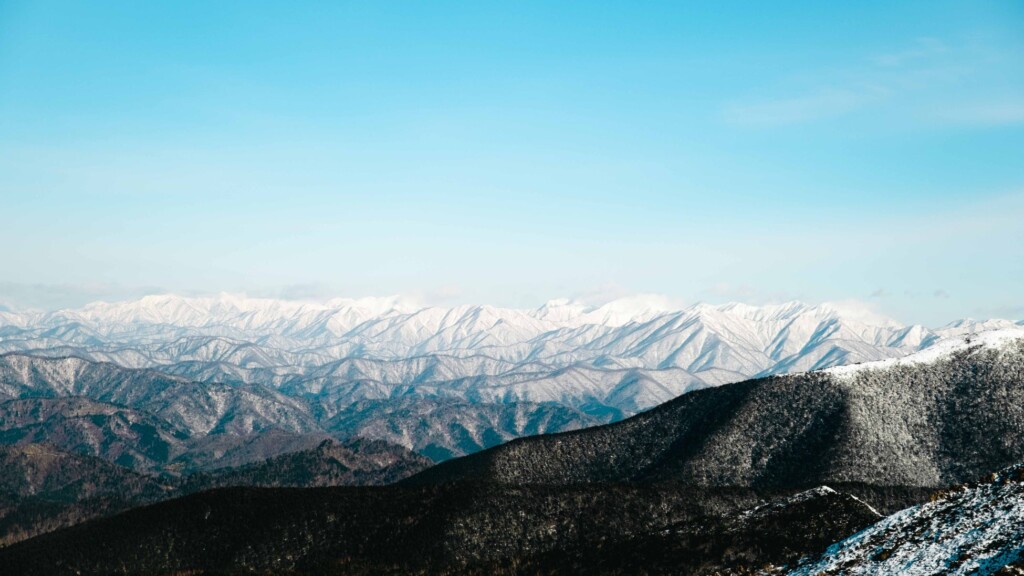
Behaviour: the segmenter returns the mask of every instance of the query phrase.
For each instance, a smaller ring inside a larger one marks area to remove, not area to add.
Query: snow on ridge
[[[767,511],[783,509],[790,506],[819,498],[823,498],[839,493],[827,485],[822,485],[795,494],[781,500],[767,503],[760,505],[742,512],[741,516],[745,517],[754,516]]]
[[[568,299],[552,300],[534,310],[478,305],[427,308],[397,295],[379,298],[312,300],[281,300],[234,294],[193,297],[164,294],[123,302],[89,304],[83,308],[44,313],[0,312],[0,326],[17,328],[0,333],[0,352],[65,347],[82,350],[82,354],[138,367],[171,364],[184,361],[236,358],[264,366],[314,366],[348,357],[399,359],[428,355],[483,356],[517,363],[539,361],[554,366],[588,363],[652,369],[673,367],[688,370],[708,383],[721,384],[761,375],[795,372],[902,356],[921,350],[946,336],[1015,325],[1008,321],[966,321],[934,330],[918,325],[904,326],[857,303],[809,304],[797,301],[759,306],[734,302],[718,305],[702,303],[685,306],[661,295],[641,294],[600,304]],[[207,346],[211,336],[230,339],[234,346]]]
[[[788,574],[795,576],[841,572],[845,574],[903,574],[919,576],[954,574],[997,574],[1002,567],[1024,558],[1024,470],[1020,464],[993,474],[990,482],[950,490],[936,500],[900,511],[833,545],[818,560],[798,566]]]
[[[1006,328],[949,337],[941,340],[918,352],[899,358],[892,358],[878,361],[832,367],[822,370],[823,373],[842,378],[851,376],[864,371],[886,369],[898,366],[908,366],[931,363],[949,356],[955,352],[971,347],[978,346],[988,349],[995,349],[1002,348],[1007,342],[1024,339],[1024,328]]]

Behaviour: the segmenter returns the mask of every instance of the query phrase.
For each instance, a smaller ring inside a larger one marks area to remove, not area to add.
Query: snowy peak
[[[168,294],[147,296],[135,301],[91,304],[80,309],[41,313],[0,313],[0,352],[31,351],[76,355],[136,367],[166,366],[186,361],[218,361],[297,372],[347,358],[399,360],[428,355],[467,357],[481,356],[513,364],[542,364],[555,369],[578,365],[656,370],[679,369],[712,386],[756,376],[823,369],[846,364],[892,359],[915,353],[946,337],[1016,324],[1006,321],[965,321],[936,330],[920,326],[904,326],[853,302],[810,305],[797,301],[761,306],[738,303],[683,305],[666,297],[647,294],[623,298],[596,306],[568,299],[553,300],[536,309],[515,309],[484,305],[426,307],[397,296],[355,299],[337,298],[320,302],[278,300],[227,294],[205,297],[186,297]],[[205,351],[178,342],[201,342],[211,337],[227,343]]]
[[[1024,341],[1024,327],[1015,327],[976,333],[969,333],[965,335],[951,337],[941,340],[922,350],[904,357],[866,363],[837,366],[824,370],[825,373],[839,377],[847,377],[868,371],[889,369],[898,366],[908,366],[932,363],[949,357],[955,353],[970,349],[1002,349],[1010,343]]]

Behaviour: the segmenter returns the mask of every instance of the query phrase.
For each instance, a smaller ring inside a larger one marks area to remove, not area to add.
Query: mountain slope
[[[289,487],[357,486],[389,484],[423,470],[433,464],[430,460],[395,445],[380,441],[370,441],[358,439],[344,443],[326,440],[314,448],[280,455],[262,462],[256,462],[239,467],[192,475],[187,478],[181,488],[185,493],[219,487],[236,486]]]
[[[96,517],[126,509],[132,506],[171,496],[171,487],[155,479],[112,464],[101,459],[65,452],[49,446],[30,444],[22,446],[0,446],[0,546]]]
[[[596,482],[671,480],[703,485],[786,486],[852,482],[881,485],[942,486],[966,481],[1024,458],[1024,331],[1015,330],[959,339],[917,358],[822,372],[768,378],[696,391],[622,422],[588,430],[522,439],[458,460],[443,463],[409,480],[430,483],[472,479],[518,484],[566,484]]]
[[[535,310],[521,310],[482,306],[460,306],[452,308],[420,308],[397,299],[335,300],[324,303],[303,303],[222,295],[211,298],[188,298],[166,295],[119,303],[96,303],[81,309],[41,313],[0,313],[0,350],[33,352],[72,346],[89,359],[113,361],[126,366],[149,367],[187,362],[220,363],[245,368],[293,366],[311,367],[346,358],[401,360],[419,356],[486,356],[502,363],[542,362],[557,367],[583,363],[593,366],[684,369],[708,383],[719,383],[726,373],[732,381],[760,374],[811,369],[902,355],[924,347],[942,336],[986,327],[964,321],[945,330],[903,325],[863,310],[834,304],[812,306],[796,302],[760,307],[737,304],[717,306],[698,304],[683,309],[656,297],[625,299],[594,308],[566,301],[553,301]],[[445,379],[478,375],[464,370]]]
[[[903,510],[832,546],[818,559],[804,564],[788,573],[794,576],[841,572],[845,574],[903,574],[907,576],[1016,573],[1002,570],[1009,565],[1024,567],[1024,466],[1018,465],[992,475],[990,481],[976,485],[955,488],[936,495],[931,502]]]
[[[630,574],[640,568],[655,573],[745,573],[770,565],[792,565],[808,555],[835,566],[862,563],[868,571],[890,556],[865,556],[867,551],[889,546],[897,558],[941,559],[937,566],[959,554],[965,567],[1017,562],[1016,492],[1022,478],[1016,471],[999,476],[999,487],[983,488],[947,506],[914,508],[928,512],[908,524],[899,519],[919,512],[902,512],[861,533],[880,535],[862,547],[854,534],[880,518],[868,502],[820,486],[824,483],[861,495],[893,493],[892,503],[928,489],[958,483],[1024,459],[1024,331],[1010,330],[958,337],[903,358],[803,374],[772,377],[695,391],[625,421],[590,429],[519,440],[425,470],[400,484],[380,488],[310,489],[218,489],[143,508],[38,537],[0,551],[0,563],[20,574],[107,573],[111,571],[224,573],[232,570],[316,574],[440,572],[475,574],[579,573]],[[222,472],[223,483],[258,482],[269,472],[284,478],[265,483],[330,482],[357,468],[333,459],[331,445],[313,452]],[[917,544],[935,542],[935,523],[950,527],[951,546],[937,556]],[[954,533],[977,535],[979,546],[954,538]],[[826,544],[843,542],[826,553]],[[837,550],[847,555],[830,560]]]
[[[196,574],[254,573],[334,575],[435,573],[454,574],[635,574],[639,566],[650,566],[650,573],[746,571],[770,561],[782,562],[819,552],[828,543],[875,521],[879,516],[857,499],[824,490],[765,502],[755,492],[740,489],[712,490],[668,485],[548,487],[519,487],[472,484],[416,487],[276,489],[221,489],[196,494],[55,532],[0,550],[0,563],[13,574],[191,573]],[[648,560],[638,566],[637,550]]]
[[[159,492],[165,487],[150,477],[130,471],[97,458],[68,453],[48,446],[32,444],[18,447],[0,445],[0,490],[6,497],[38,497],[56,501],[74,501],[96,496],[113,494],[126,495],[149,492]]]
[[[212,383],[200,383],[150,370],[132,370],[108,363],[96,363],[73,357],[49,358],[17,354],[0,355],[0,398],[62,397],[81,396],[102,402],[125,406],[144,411],[194,435],[222,432],[249,433],[272,427],[298,432],[316,431],[316,424],[306,411],[301,402],[260,386],[234,386]]]
[[[355,440],[343,443],[325,439],[312,448],[281,454],[265,460],[241,466],[193,474],[179,478],[141,474],[98,458],[63,451],[53,447],[31,444],[20,446],[0,446],[0,546],[147,503],[221,486],[338,486],[387,484],[429,467],[430,461],[401,447],[379,441]]]
[[[598,424],[599,420],[558,404],[505,403],[501,404],[475,404],[463,401],[418,399],[413,397],[401,397],[384,401],[362,401],[350,405],[326,422],[325,427],[339,437],[358,437],[379,439],[404,446],[439,461],[479,451],[519,437],[540,434],[550,431],[560,431],[577,429]]]
[[[0,443],[20,445],[45,443],[72,452],[99,457],[124,467],[155,472],[173,457],[187,450],[186,443],[191,434],[148,414],[127,408],[78,397],[62,398],[26,398],[0,402]]]

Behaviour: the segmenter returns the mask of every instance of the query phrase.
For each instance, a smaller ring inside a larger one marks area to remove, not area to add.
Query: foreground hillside
[[[424,483],[476,480],[518,484],[573,484],[599,482],[671,481],[714,486],[788,487],[853,482],[875,485],[943,486],[968,481],[1024,459],[1024,332],[1013,330],[956,339],[906,359],[797,375],[768,378],[693,392],[623,422],[587,430],[518,440],[484,452],[441,464],[409,480]]]
[[[825,489],[790,497],[776,496],[774,504],[763,505],[758,493],[743,489],[703,489],[675,485],[548,487],[521,487],[463,484],[449,486],[305,489],[219,489],[139,509],[43,536],[0,550],[0,563],[12,574],[38,575],[85,574],[383,574],[437,573],[492,574],[579,573],[634,574],[639,564],[656,573],[713,573],[720,570],[746,570],[766,562],[785,563],[823,551],[828,544],[879,519],[878,514],[857,499]]]
[[[865,575],[874,574],[903,574],[910,576],[1017,574],[1024,568],[1024,466],[1018,465],[993,474],[989,480],[980,484],[961,486],[934,495],[931,502],[903,510],[832,546],[819,559],[808,561],[788,573],[794,576],[836,573]]]

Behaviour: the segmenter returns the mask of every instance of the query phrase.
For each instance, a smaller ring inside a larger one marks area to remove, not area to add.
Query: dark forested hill
[[[443,463],[409,480],[414,483],[435,483],[470,479],[516,484],[559,484],[667,480],[713,486],[789,487],[851,482],[879,485],[943,486],[968,481],[1024,459],[1024,340],[1010,339],[991,345],[970,342],[944,353],[876,365],[769,378],[692,392],[631,419],[598,428],[518,440],[468,457]]]
[[[32,539],[0,551],[0,563],[12,574],[38,575],[131,573],[136,574],[394,574],[427,573],[499,574],[578,573],[635,574],[638,560],[651,573],[713,573],[722,569],[742,570],[768,562],[791,562],[807,554],[821,553],[827,544],[879,519],[876,513],[856,499],[824,489],[777,500],[774,505],[760,505],[760,495],[748,489],[705,489],[673,485],[542,487],[497,486],[472,483],[441,486],[361,488],[271,489],[238,488],[214,490],[143,508]]]
[[[380,485],[397,481],[424,469],[431,464],[429,460],[402,447],[383,442],[357,439],[345,442],[325,440],[318,447],[284,454],[248,465],[189,475],[181,478],[145,475],[98,458],[80,455],[44,445],[0,446],[0,546],[90,519],[122,511],[132,507],[216,487],[229,486],[288,486],[292,487]]]
[[[174,494],[171,487],[149,476],[140,474],[97,458],[70,453],[48,446],[30,444],[22,446],[0,446],[0,545],[12,542],[101,515],[122,510],[133,505],[168,497]]]
[[[431,461],[402,447],[381,441],[357,439],[345,442],[326,440],[315,448],[284,454],[267,460],[238,467],[191,475],[182,482],[182,490],[190,492],[217,487],[236,486],[289,487],[368,486],[389,484],[405,478],[425,469],[431,465]]]

